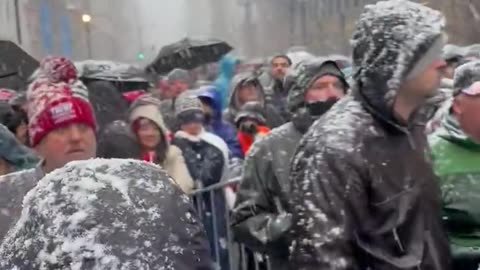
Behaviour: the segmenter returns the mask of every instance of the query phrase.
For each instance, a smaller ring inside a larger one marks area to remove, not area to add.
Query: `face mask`
[[[338,98],[329,98],[328,100],[324,101],[315,102],[306,104],[307,109],[310,115],[313,116],[320,116],[327,112],[338,100]]]

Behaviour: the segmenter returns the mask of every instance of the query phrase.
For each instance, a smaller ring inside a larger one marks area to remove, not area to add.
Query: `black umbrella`
[[[159,74],[166,73],[176,68],[186,69],[189,70],[208,63],[217,62],[224,55],[231,51],[232,47],[227,43],[223,41],[215,39],[194,39],[187,38],[162,48],[156,58],[147,68],[147,71],[159,73]]]
[[[39,62],[12,41],[4,40],[0,40],[0,88],[8,88],[17,90],[26,87],[29,76],[39,67]]]
[[[86,79],[91,79],[107,81],[122,82],[148,82],[145,72],[140,68],[136,66],[129,64],[117,62],[110,61],[88,60],[86,61],[76,62],[75,65],[78,71],[79,78]]]

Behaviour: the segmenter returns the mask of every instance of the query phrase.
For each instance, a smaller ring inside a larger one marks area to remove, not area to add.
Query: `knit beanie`
[[[96,130],[96,122],[93,110],[91,105],[85,97],[75,94],[73,88],[75,86],[64,83],[51,84],[53,83],[44,83],[36,86],[36,88],[31,89],[27,92],[28,108],[28,115],[29,121],[28,128],[32,147],[36,146],[48,133],[54,130],[74,123],[84,124]]]
[[[454,86],[453,84],[454,91],[453,95],[456,95],[468,88],[476,82],[480,82],[480,60],[464,64],[460,66],[455,70],[454,79]]]
[[[38,77],[37,82],[40,77],[46,79],[50,82],[55,83],[61,82],[70,83],[76,82],[78,78],[77,75],[77,70],[73,62],[66,58],[62,57],[54,57],[50,56],[43,59],[40,64],[40,68]]]
[[[242,121],[246,118],[254,120],[258,122],[258,124],[262,125],[266,125],[266,120],[265,111],[263,105],[259,102],[252,101],[244,104],[239,111],[235,117],[234,121],[236,126],[239,127]]]
[[[203,123],[204,119],[204,114],[201,102],[198,97],[192,94],[188,93],[184,93],[177,98],[175,105],[175,115],[180,125],[190,123]]]
[[[78,80],[76,69],[72,62],[66,58],[58,57],[48,57],[41,61],[37,77],[29,86],[26,94],[29,123],[28,126],[30,138],[31,146],[34,147],[50,132],[54,130],[75,123],[84,124],[96,130],[96,122],[93,109],[88,99],[88,91],[81,81]]]

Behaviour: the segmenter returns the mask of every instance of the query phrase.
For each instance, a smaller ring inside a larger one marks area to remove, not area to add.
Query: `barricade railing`
[[[241,179],[238,177],[230,180],[222,182],[206,187],[202,187],[197,189],[191,194],[192,200],[198,213],[205,227],[209,241],[211,250],[212,258],[217,270],[272,270],[267,257],[263,255],[253,252],[242,244],[233,241],[233,236],[229,226],[230,222],[230,212],[225,195],[225,189],[230,186],[239,184]]]

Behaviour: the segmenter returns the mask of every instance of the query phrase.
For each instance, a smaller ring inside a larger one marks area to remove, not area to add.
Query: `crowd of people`
[[[0,190],[0,269],[295,269],[420,269],[429,270],[460,269],[471,270],[480,268],[480,218],[476,203],[480,203],[480,99],[480,46],[459,46],[448,44],[442,14],[424,5],[402,0],[389,0],[366,6],[353,32],[351,65],[326,57],[310,57],[299,62],[284,54],[273,56],[262,71],[238,72],[239,61],[227,54],[218,65],[218,75],[211,81],[193,81],[189,70],[176,69],[157,80],[154,87],[122,93],[107,81],[85,82],[79,76],[73,62],[61,57],[45,57],[25,91],[0,89]],[[124,112],[105,122],[98,122],[99,115],[108,113],[91,94],[103,90]],[[259,254],[268,259],[258,263]],[[240,244],[247,252],[237,252]]]

